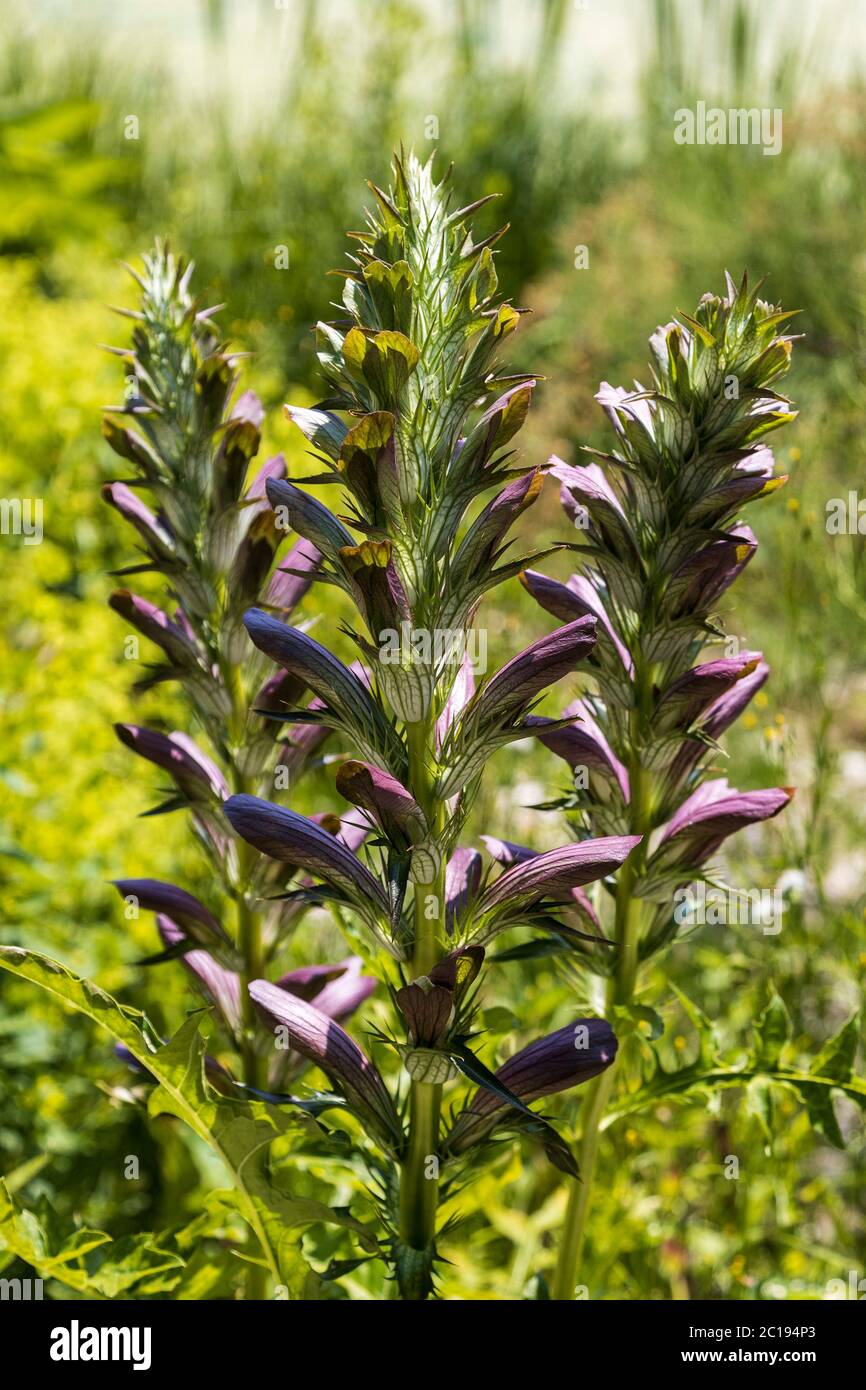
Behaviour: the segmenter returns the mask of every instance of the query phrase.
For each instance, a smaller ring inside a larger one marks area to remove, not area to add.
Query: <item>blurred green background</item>
[[[175,878],[208,896],[201,863],[175,819],[136,820],[152,802],[153,774],[115,742],[111,721],[171,713],[164,691],[133,706],[121,624],[105,607],[113,570],[132,559],[121,525],[98,496],[115,467],[99,436],[99,409],[122,394],[121,368],[97,344],[125,341],[126,327],[105,306],[134,301],[123,270],[160,233],[197,260],[199,283],[235,343],[252,352],[248,376],[270,410],[266,443],[306,469],[278,406],[318,397],[310,325],[328,314],[348,229],[360,224],[368,178],[387,183],[389,152],[402,141],[451,162],[459,201],[500,194],[479,216],[483,232],[511,223],[497,260],[503,291],[531,311],[513,345],[515,362],[544,376],[523,448],[538,461],[606,438],[594,393],[602,379],[626,385],[644,373],[648,333],[731,274],[769,275],[768,298],[803,310],[789,391],[802,413],[779,450],[790,484],[750,517],[762,545],[729,610],[729,628],[771,661],[772,681],[728,741],[732,781],[743,787],[795,783],[800,791],[787,816],[737,838],[729,856],[732,882],[786,886],[790,906],[778,938],[747,928],[706,928],[666,958],[673,978],[740,1047],[773,982],[785,1001],[804,1052],[836,1030],[859,1004],[865,971],[866,565],[863,537],[826,534],[826,502],[863,486],[866,324],[866,103],[857,0],[823,6],[659,0],[444,0],[438,7],[409,0],[253,0],[67,5],[6,5],[0,25],[0,494],[44,499],[44,543],[4,535],[0,629],[0,863],[4,938],[49,952],[150,1013],[160,1030],[175,1027],[192,1000],[176,965],[145,971],[132,963],[154,946],[150,923],[126,923],[108,880],[125,874]],[[792,1105],[772,1154],[736,1093],[714,1105],[665,1110],[609,1130],[589,1239],[594,1297],[821,1298],[828,1280],[865,1267],[864,1137],[853,1115],[843,1114],[847,1152],[818,1140]],[[91,1027],[4,980],[0,1016],[0,1172],[16,1172],[29,1206],[47,1198],[62,1219],[130,1233],[196,1213],[206,1175],[185,1141],[116,1098],[123,1074]],[[468,1238],[448,1249],[444,1296],[518,1298],[529,1276],[547,1267],[565,1199],[544,1159],[512,1146],[489,1178],[473,1184]],[[530,808],[559,792],[563,778],[551,756],[522,745],[497,759],[473,827],[546,846],[564,837],[555,817]],[[572,985],[549,966],[512,965],[498,974],[487,1003],[501,1005],[498,1054],[567,1018]],[[674,144],[673,111],[696,101],[783,109],[783,152]],[[499,664],[539,632],[539,613],[514,583],[484,613]],[[533,542],[563,535],[553,488],[526,523]],[[688,1030],[668,1016],[671,1047],[688,1052]],[[324,777],[306,811],[337,805]],[[142,1181],[124,1181],[123,1159],[141,1155]],[[741,1180],[724,1180],[723,1157],[741,1155]],[[344,1282],[354,1297],[371,1296],[361,1276]],[[276,248],[288,248],[288,269],[275,269]],[[313,954],[341,950],[329,935]]]

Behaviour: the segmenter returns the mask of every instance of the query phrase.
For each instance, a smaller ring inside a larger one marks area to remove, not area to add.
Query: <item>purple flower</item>
[[[109,605],[150,640],[160,646],[173,665],[185,670],[200,668],[199,654],[188,625],[180,614],[175,622],[157,606],[127,590],[117,590],[110,596]]]
[[[652,440],[654,429],[653,412],[646,393],[640,389],[634,392],[630,392],[620,387],[615,387],[607,382],[602,382],[595,398],[601,404],[614,428],[621,437],[624,433],[623,421],[637,423]],[[678,324],[672,324],[672,328],[688,340],[688,332]]]
[[[213,463],[213,486],[212,511],[218,519],[240,497],[249,462],[258,450],[264,415],[262,403],[255,392],[247,390],[239,396],[222,431],[222,436]]]
[[[505,869],[538,857],[539,852],[528,847],[483,834],[482,839],[492,858]],[[595,932],[601,936],[601,924],[588,896],[580,886],[574,886],[564,901],[573,906],[578,916],[583,916],[590,924]]]
[[[458,923],[476,896],[480,885],[482,869],[481,855],[473,848],[457,848],[451,855],[446,865],[445,884],[445,898],[446,902],[445,923],[449,935],[453,934]]]
[[[614,647],[627,672],[631,674],[633,668],[631,656],[612,626],[600,593],[587,577],[573,574],[565,585],[536,571],[524,569],[518,578],[539,605],[561,621],[567,622],[579,617],[590,615],[596,617],[602,625],[602,630]]]
[[[290,776],[298,776],[308,761],[321,746],[332,735],[333,730],[326,726],[313,724],[291,725],[277,763],[288,769]],[[322,707],[320,701],[315,700],[307,707],[311,710]]]
[[[230,1032],[235,1033],[239,1030],[241,1021],[240,1002],[240,978],[238,974],[221,966],[208,951],[200,949],[186,951],[182,958],[184,966],[193,976],[197,984],[217,1008]],[[171,948],[188,939],[187,934],[172,918],[163,913],[158,913],[156,919],[158,931],[165,946]]]
[[[202,752],[191,738],[179,731],[166,735],[154,730],[129,724],[115,724],[114,728],[120,741],[140,756],[169,772],[181,791],[192,800],[199,800],[203,797],[221,800],[229,795],[228,787],[220,770],[213,761]]]
[[[175,549],[172,535],[164,524],[129,486],[121,482],[114,482],[103,485],[102,495],[123,517],[133,525],[145,542],[151,555],[159,561],[170,564],[175,558]]]
[[[277,516],[277,523],[283,531],[293,530],[313,544],[325,555],[334,561],[342,547],[355,545],[353,534],[324,505],[289,481],[280,479],[267,481],[267,496]]]
[[[753,654],[743,653],[736,657],[713,660],[690,669],[671,683],[658,702],[657,724],[660,729],[687,728],[716,701],[729,692],[736,683],[749,675],[756,669],[757,661]]]
[[[332,966],[303,967],[289,972],[278,980],[278,986],[311,1001],[316,1008],[337,1022],[347,1019],[369,998],[376,988],[378,980],[362,973],[363,963],[359,956],[350,956]],[[312,988],[311,995],[300,992]]]
[[[714,853],[728,836],[748,825],[774,817],[788,804],[794,794],[794,788],[778,788],[742,793],[730,788],[725,778],[702,783],[682,804],[662,831],[658,852],[667,861],[698,866]]]
[[[217,943],[231,946],[230,940],[220,923],[200,900],[180,887],[166,882],[146,878],[115,880],[114,885],[122,898],[135,900],[137,906],[146,910],[165,914],[194,942],[205,945]]]
[[[745,503],[776,491],[788,481],[788,474],[773,475],[773,455],[769,449],[759,449],[750,454],[738,465],[734,476],[725,479],[723,483],[707,492],[692,509],[688,518],[690,522],[719,525],[725,516],[738,512]],[[769,464],[754,461],[760,456],[768,456]]]
[[[750,662],[754,662],[754,668],[705,709],[699,727],[701,731],[714,741],[736,720],[768,678],[770,670],[761,653],[753,651],[741,654]],[[676,786],[685,778],[705,752],[707,744],[697,739],[688,739],[680,744],[672,760],[668,773],[669,785]]]
[[[564,711],[564,717],[574,718],[576,722],[564,727],[557,727],[559,721],[528,715],[524,725],[552,752],[567,762],[572,769],[583,766],[598,771],[618,788],[624,801],[628,802],[630,793],[628,773],[609,745],[587,702],[577,700]]]
[[[311,1004],[264,980],[255,980],[248,986],[251,997],[277,1025],[285,1028],[290,1046],[324,1071],[345,1096],[352,1111],[378,1138],[389,1151],[400,1147],[403,1137],[402,1126],[379,1071],[363,1051],[337,1023]]]
[[[308,541],[298,541],[282,559],[273,574],[267,593],[267,603],[274,608],[281,610],[284,617],[288,617],[304,596],[318,573],[322,554]]]
[[[535,502],[543,486],[544,477],[540,469],[536,469],[507,485],[484,509],[469,528],[452,562],[454,575],[469,575],[492,564],[506,533],[522,512]]]
[[[500,669],[485,685],[470,708],[480,723],[503,723],[513,718],[546,688],[574,670],[592,652],[596,639],[596,623],[594,617],[584,616],[539,639]]]
[[[366,687],[354,673],[316,641],[300,630],[283,623],[262,610],[253,608],[244,615],[244,624],[255,645],[307,686],[338,714],[352,722],[362,721],[372,728],[380,723],[379,715]]]
[[[476,912],[480,915],[498,909],[521,907],[542,899],[566,899],[574,888],[605,877],[617,869],[641,840],[641,836],[611,836],[581,841],[533,856],[505,871],[478,899]]]
[[[602,469],[596,464],[574,467],[554,458],[555,465],[550,471],[561,483],[561,501],[565,511],[575,526],[591,535],[595,533],[600,541],[611,554],[630,557],[638,552],[620,501]]]
[[[468,652],[464,652],[462,660],[447,700],[437,721],[436,730],[437,747],[440,748],[450,728],[457,721],[475,693],[474,673]]]
[[[497,1079],[523,1102],[527,1103],[544,1096],[562,1091],[589,1080],[603,1072],[615,1060],[618,1044],[610,1025],[603,1019],[578,1019],[553,1033],[535,1041],[519,1051],[495,1072]],[[447,1148],[454,1153],[460,1153],[487,1138],[496,1126],[512,1117],[514,1113],[507,1103],[492,1091],[479,1087],[469,1104],[457,1118],[446,1140]]]
[[[388,899],[379,884],[350,849],[335,836],[318,826],[313,820],[259,798],[247,795],[235,795],[225,803],[225,813],[236,832],[261,852],[305,870],[338,890],[341,898],[360,912],[370,924],[378,928],[381,921],[389,918]]]
[[[360,761],[350,759],[340,767],[336,780],[337,789],[345,799],[367,812],[381,829],[389,836],[408,843],[416,843],[424,837],[427,831],[426,817],[415,800],[402,784],[389,774]]]
[[[673,577],[670,590],[678,597],[672,611],[675,617],[709,608],[740,575],[757,550],[757,538],[748,526],[740,526],[726,536],[713,541],[688,558]]]

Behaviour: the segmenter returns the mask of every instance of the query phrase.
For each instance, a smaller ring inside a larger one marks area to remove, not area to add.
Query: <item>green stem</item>
[[[561,1301],[573,1301],[581,1261],[598,1155],[600,1128],[613,1087],[615,1063],[587,1086],[582,1107],[582,1129],[578,1155],[581,1180],[570,1179],[568,1202],[556,1267],[551,1286],[551,1298]],[[615,974],[609,979],[606,992],[606,1011],[629,1006],[635,994],[639,964],[639,922],[641,904],[632,894],[645,851],[642,844],[621,869],[617,885],[616,922],[617,961]],[[646,834],[650,818],[648,779],[639,756],[644,720],[651,696],[651,672],[638,670],[631,732],[633,752],[630,761],[630,817],[632,834]]]
[[[435,1237],[438,1202],[438,1144],[442,1086],[412,1080],[411,1085],[409,1119],[409,1144],[401,1169],[399,1216],[400,1238],[402,1243],[418,1251],[428,1251]],[[439,958],[440,942],[444,933],[444,867],[430,886],[415,888],[415,940],[412,966],[414,978],[427,974]],[[407,726],[409,761],[409,785],[418,803],[425,812],[432,837],[438,836],[442,825],[442,809],[436,800],[429,770],[433,754],[434,727],[431,719]]]
[[[258,1023],[254,1002],[249,991],[250,982],[263,977],[265,967],[261,917],[250,905],[249,894],[256,853],[252,846],[238,837],[235,842],[237,857],[236,904],[236,940],[241,959],[240,982],[241,1032],[239,1043],[244,1083],[260,1091],[267,1087],[267,1059],[260,1054],[257,1044]],[[241,744],[247,717],[247,705],[241,670],[237,664],[224,663],[223,676],[231,698],[230,740],[233,749]],[[269,1271],[264,1266],[249,1264],[246,1278],[246,1298],[252,1301],[263,1301],[268,1297]],[[233,759],[231,768],[233,789],[236,795],[254,790]]]
[[[551,1286],[551,1298],[560,1301],[574,1300],[578,1273],[581,1263],[588,1215],[597,1163],[601,1123],[613,1088],[615,1063],[587,1085],[582,1106],[582,1132],[577,1154],[581,1178],[568,1180],[569,1195],[557,1262]],[[617,897],[617,938],[619,945],[619,968],[616,976],[609,980],[606,995],[606,1007],[608,1012],[618,1004],[629,1004],[633,993],[637,956],[633,917],[634,901],[630,883]],[[624,870],[621,890],[626,876]]]
[[[601,1121],[612,1089],[613,1066],[587,1085],[583,1106],[583,1131],[578,1151],[581,1180],[569,1179],[569,1196],[557,1263],[551,1286],[551,1298],[558,1301],[570,1301],[575,1298],[577,1273],[581,1260],[588,1212],[597,1160]]]

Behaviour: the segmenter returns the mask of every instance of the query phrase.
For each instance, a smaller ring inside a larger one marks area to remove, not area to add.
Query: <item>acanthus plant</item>
[[[616,1116],[689,1094],[753,1083],[757,1111],[772,1138],[771,1082],[785,1085],[806,1103],[813,1125],[837,1145],[844,1142],[831,1104],[834,1085],[866,1109],[866,1086],[852,1072],[859,1027],[852,1018],[803,1073],[784,1055],[791,1033],[783,1003],[774,995],[757,1027],[756,1045],[748,1057],[728,1064],[719,1057],[714,1029],[689,999],[679,998],[700,1034],[700,1055],[692,1065],[671,1071],[642,1032],[664,1027],[656,1010],[637,1000],[665,948],[702,924],[695,906],[701,881],[738,902],[738,891],[725,888],[715,854],[731,834],[780,814],[794,794],[791,787],[739,792],[721,775],[719,737],[734,723],[770,674],[761,651],[741,651],[717,613],[718,602],[752,559],[758,540],[740,517],[746,504],[772,494],[785,483],[764,438],[794,418],[789,402],[775,388],[789,367],[793,338],[780,330],[792,315],[760,299],[745,275],[739,287],[727,276],[725,297],[704,294],[693,317],[684,313],[651,336],[651,385],[629,391],[603,383],[597,396],[616,436],[609,452],[587,449],[592,461],[576,466],[550,459],[567,517],[580,538],[571,545],[581,568],[565,584],[529,569],[520,580],[540,606],[562,623],[594,615],[600,635],[590,659],[594,687],[563,711],[569,725],[532,717],[535,735],[573,771],[573,788],[560,802],[576,836],[634,835],[640,843],[612,880],[596,927],[610,942],[571,944],[569,958],[605,987],[586,994],[600,997],[633,1063],[629,1086],[615,1095],[617,1067],[609,1069],[584,1092],[579,1151],[583,1181],[572,1183],[551,1293],[557,1299],[573,1298],[581,1260],[601,1130]],[[512,845],[510,855],[530,852]]]
[[[238,1054],[240,1080],[252,1089],[280,1089],[299,1058],[276,1053],[249,996],[248,984],[278,959],[299,916],[298,905],[278,899],[287,873],[232,835],[221,808],[229,794],[283,787],[288,795],[331,731],[314,723],[275,739],[283,723],[281,712],[302,694],[302,684],[283,673],[273,674],[247,641],[241,619],[248,602],[259,599],[283,618],[292,615],[308,589],[320,558],[312,544],[298,542],[274,565],[281,540],[265,495],[266,483],[287,473],[282,454],[256,466],[264,408],[251,390],[233,400],[238,383],[237,358],[220,341],[212,315],[192,298],[189,287],[192,268],[160,246],[145,260],[132,350],[118,349],[128,371],[125,403],[105,416],[103,434],[133,476],[104,485],[103,496],[136,531],[145,558],[121,573],[125,576],[154,573],[163,577],[168,611],[124,588],[112,593],[110,606],[162,654],[135,685],[139,694],[168,682],[179,684],[208,752],[187,734],[125,724],[115,726],[121,742],[166,774],[172,785],[150,815],[189,811],[220,904],[208,906],[182,888],[153,879],[126,879],[115,882],[129,909],[154,911],[163,949],[147,963],[180,959],[215,1010],[226,1040]],[[311,998],[335,1016],[346,1016],[368,996],[376,982],[361,975],[358,956],[336,963],[307,966],[280,976],[279,987]]]
[[[116,885],[128,903],[157,912],[163,960],[182,958],[236,1051],[236,1065],[206,1051],[199,1012],[165,1045],[147,1020],[57,964],[16,947],[3,951],[3,966],[45,987],[110,1030],[122,1052],[155,1084],[149,1112],[177,1114],[216,1149],[233,1174],[236,1205],[259,1245],[241,1252],[251,1268],[248,1295],[315,1296],[324,1286],[302,1255],[299,1230],[316,1223],[350,1230],[365,1259],[379,1257],[405,1299],[424,1299],[434,1289],[440,1198],[459,1191],[503,1129],[538,1137],[554,1165],[576,1174],[571,1150],[531,1102],[593,1078],[613,1062],[617,1040],[603,1018],[576,1018],[530,1044],[492,1073],[470,1049],[486,947],[503,932],[530,923],[574,942],[586,938],[584,885],[612,873],[634,848],[636,837],[610,836],[564,847],[498,873],[458,839],[490,754],[526,734],[525,720],[543,690],[584,662],[595,646],[595,619],[584,616],[531,645],[476,688],[468,656],[473,619],[484,593],[541,556],[513,556],[506,533],[541,491],[542,470],[516,464],[509,445],[526,417],[533,381],[501,374],[496,354],[520,313],[497,298],[491,239],[472,242],[468,207],[452,213],[444,186],[413,158],[396,162],[393,192],[381,192],[345,281],[345,322],[318,326],[329,397],[313,410],[288,410],[326,471],[291,484],[277,458],[249,477],[262,411],[249,393],[231,405],[237,364],[189,293],[189,272],[159,249],[146,263],[133,338],[131,395],[105,435],[135,472],[105,493],[144,541],[145,561],[132,568],[165,576],[173,612],[120,589],[112,606],[164,653],[139,684],[180,681],[208,751],[184,735],[123,725],[121,739],[170,775],[174,786],[155,811],[189,810],[222,891],[222,916],[175,884],[126,879]],[[345,818],[304,816],[273,798],[274,727],[288,730],[286,758],[294,770],[327,734],[338,751],[337,790],[352,808]],[[365,1172],[374,1221],[293,1194],[287,1151]],[[347,665],[289,617],[311,581],[339,588],[357,609],[356,660]],[[279,973],[286,929],[307,908],[325,906],[340,920],[355,952],[348,962]],[[392,1054],[392,1084],[336,1020],[367,995],[360,957],[394,1002],[392,1028],[378,1040]],[[283,1089],[308,1062],[330,1077],[334,1092]],[[337,481],[343,486],[342,513],[330,512],[309,489]],[[271,575],[282,529],[301,537]],[[443,1090],[461,1076],[473,1084],[443,1110]]]
[[[509,742],[527,735],[527,719],[541,692],[586,660],[596,645],[596,619],[585,614],[531,645],[476,687],[469,657],[471,627],[483,595],[529,562],[513,554],[507,533],[541,490],[542,470],[518,464],[510,446],[527,413],[534,383],[526,376],[504,376],[496,363],[500,343],[519,323],[519,311],[497,300],[491,238],[474,243],[466,223],[474,207],[450,211],[445,186],[413,158],[395,161],[393,190],[374,189],[377,202],[345,278],[342,321],[319,325],[320,360],[331,394],[314,410],[287,408],[324,470],[295,482],[272,479],[266,489],[278,520],[316,546],[322,557],[315,580],[339,588],[357,610],[358,627],[346,626],[361,665],[354,674],[313,637],[256,608],[244,618],[253,643],[318,697],[317,720],[336,730],[352,754],[336,774],[339,794],[374,824],[362,862],[306,818],[253,796],[233,796],[224,809],[235,830],[259,851],[313,874],[319,886],[297,890],[305,901],[328,902],[347,923],[354,944],[388,987],[394,1004],[393,1029],[379,1038],[403,1060],[396,1091],[343,1031],[264,982],[250,985],[258,1005],[287,1029],[291,1043],[330,1076],[366,1129],[392,1267],[404,1298],[425,1298],[434,1286],[440,1201],[461,1189],[492,1137],[506,1127],[538,1135],[555,1165],[577,1174],[568,1146],[528,1102],[595,1077],[613,1062],[617,1041],[603,1019],[574,1019],[490,1072],[471,1047],[486,947],[501,933],[530,924],[573,942],[587,938],[583,885],[605,877],[626,860],[638,837],[614,835],[565,846],[493,874],[476,849],[458,842],[488,758]],[[443,1092],[461,1073],[478,1085],[473,1095],[445,1109]],[[310,489],[339,482],[344,490],[339,515],[320,503]],[[492,495],[465,525],[468,507]]]
[[[708,797],[708,751],[766,674],[756,656],[700,664],[712,605],[752,552],[750,533],[724,531],[745,500],[771,489],[769,454],[754,442],[786,416],[769,386],[787,365],[788,341],[774,334],[779,318],[741,290],[659,336],[660,367],[653,392],[607,393],[619,440],[602,470],[552,468],[589,527],[582,553],[592,570],[564,587],[531,569],[545,554],[517,555],[509,531],[539,495],[547,469],[522,464],[511,447],[529,409],[534,379],[504,372],[498,353],[521,313],[498,298],[492,238],[474,243],[468,224],[477,205],[451,211],[446,185],[412,157],[396,160],[391,192],[379,190],[346,274],[340,320],[317,326],[327,396],[314,408],[286,408],[309,443],[318,471],[290,482],[281,458],[254,469],[263,412],[249,392],[233,402],[238,365],[189,291],[189,272],[160,249],[146,263],[131,355],[132,394],[105,432],[134,475],[107,486],[107,499],[133,524],[145,547],[142,570],[163,575],[172,612],[120,590],[112,605],[164,653],[140,684],[181,683],[199,739],[125,724],[119,737],[169,775],[173,785],[157,812],[189,811],[213,872],[214,899],[205,904],[174,884],[121,880],[121,895],[159,914],[158,969],[179,958],[208,1002],[165,1044],[145,1018],[43,956],[4,947],[0,962],[100,1023],[151,1083],[148,1111],[179,1117],[222,1158],[234,1181],[195,1228],[247,1262],[247,1296],[328,1297],[342,1275],[375,1259],[406,1300],[433,1293],[444,1231],[455,1241],[457,1200],[505,1136],[535,1139],[573,1185],[554,1294],[570,1296],[618,1042],[633,1029],[639,968],[674,936],[669,899],[677,884],[692,881],[729,830],[781,808],[787,792]],[[590,776],[569,804],[576,837],[544,854],[487,836],[488,859],[465,840],[465,826],[489,758],[529,734]],[[491,1070],[478,1014],[492,941],[518,929],[525,939],[496,958],[548,951],[609,979],[607,1004],[568,1018]],[[148,1297],[201,1285],[184,1231],[141,1234],[133,1274],[126,1250],[113,1268],[104,1235],[95,1269],[74,1251],[53,1255],[52,1272],[90,1294],[122,1279]],[[489,675],[472,671],[473,627],[483,596],[517,574],[561,624]],[[833,1138],[832,1087],[863,1101],[866,1088],[851,1076],[850,1040],[801,1075],[764,1038],[760,1072],[797,1088]],[[292,959],[291,928],[311,910],[330,912],[346,935],[352,955],[337,963]],[[292,806],[297,779],[326,739],[344,811],[308,817]],[[588,1081],[580,1159],[535,1102]],[[541,719],[536,706],[549,687],[577,671],[595,688],[558,720]],[[297,622],[295,608],[309,587],[357,615],[338,630]],[[342,1025],[374,988],[391,1021],[369,1032],[367,1051]],[[0,1215],[24,1259],[45,1261],[12,1203]],[[343,1195],[332,1204],[310,1197],[310,1170]],[[739,1084],[745,1071],[715,1066],[715,1084]],[[252,1239],[242,1243],[224,1213],[235,1207]],[[318,487],[341,487],[334,511],[318,500]],[[740,386],[733,403],[723,388],[732,374]],[[313,1089],[318,1072],[334,1089]]]

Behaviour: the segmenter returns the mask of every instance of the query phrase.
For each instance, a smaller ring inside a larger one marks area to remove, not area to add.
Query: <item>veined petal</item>
[[[545,897],[561,897],[569,894],[571,889],[605,877],[619,867],[641,840],[641,836],[612,836],[576,842],[535,856],[507,870],[481,895],[477,905],[479,915],[500,907],[518,906]]]
[[[178,731],[165,735],[158,731],[129,724],[115,724],[114,729],[120,741],[142,757],[169,772],[182,791],[195,800],[204,794],[224,799],[229,793],[223,774],[213,761],[206,756],[188,736]]]
[[[446,905],[445,910],[447,931],[452,934],[457,923],[471,901],[477,894],[480,884],[482,868],[481,855],[473,848],[465,847],[455,849],[447,862],[445,878],[445,893]]]
[[[600,727],[585,703],[578,701],[569,706],[563,715],[580,721],[563,728],[553,728],[551,732],[544,732],[551,725],[556,725],[557,721],[537,716],[526,716],[525,726],[552,752],[567,762],[572,769],[582,766],[598,770],[617,783],[625,802],[629,800],[629,780],[627,770],[611,749]]]
[[[543,609],[551,613],[561,621],[569,621],[582,616],[591,615],[597,617],[605,632],[615,648],[626,670],[631,674],[633,665],[629,652],[617,634],[609,618],[601,595],[592,583],[584,576],[573,574],[565,585],[535,571],[525,569],[519,577],[522,584]]]
[[[466,650],[463,656],[447,700],[436,724],[436,732],[437,748],[440,748],[448,731],[472,698],[475,692],[474,674],[471,660]]]
[[[578,500],[590,507],[595,501],[613,509],[624,517],[622,505],[606,475],[598,464],[573,466],[554,455],[550,461],[554,466],[550,469],[551,475],[561,483],[566,506],[569,499]]]
[[[342,547],[354,545],[355,540],[348,528],[321,503],[289,481],[277,479],[267,482],[267,495],[272,507],[277,514],[277,525],[285,531],[293,530],[313,544],[326,555],[333,559]]]
[[[737,681],[734,686],[712,703],[705,711],[701,727],[711,738],[718,738],[735,720],[768,678],[770,669],[760,651],[749,651],[741,654],[749,664],[754,663],[754,667],[748,674]]]
[[[259,609],[252,608],[244,616],[244,624],[254,644],[290,673],[296,676],[339,713],[350,713],[366,709],[371,719],[375,719],[375,710],[366,687],[343,663],[305,633],[284,623]]]
[[[492,858],[504,868],[523,863],[538,857],[539,852],[528,847],[494,837],[483,835],[481,837]],[[574,907],[592,926],[595,932],[601,935],[601,923],[589,897],[579,885],[570,889],[570,895],[564,899],[567,903],[569,896]]]
[[[390,1147],[401,1144],[403,1134],[399,1118],[378,1069],[351,1037],[334,1021],[313,1005],[264,980],[255,980],[248,986],[251,997],[269,1016],[286,1029],[290,1046],[322,1069],[344,1094],[354,1113]]]
[[[654,421],[650,403],[642,392],[630,392],[621,387],[615,387],[607,382],[602,382],[595,398],[603,408],[615,430],[622,436],[623,430],[622,417],[633,420],[643,427],[651,440],[654,434]],[[679,325],[672,325],[682,333],[688,333]]]
[[[140,908],[169,916],[193,941],[206,943],[210,940],[230,944],[229,938],[221,925],[205,905],[196,897],[177,886],[166,882],[145,878],[114,880],[114,886],[122,897],[135,899]]]
[[[462,574],[490,565],[494,555],[511,526],[524,511],[535,502],[543,487],[544,476],[539,468],[510,483],[486,506],[469,528],[453,559],[453,570]]]
[[[108,605],[134,626],[145,636],[162,648],[171,661],[182,668],[200,667],[198,651],[187,629],[182,622],[174,622],[157,606],[127,590],[117,590],[110,597]]]
[[[238,834],[265,854],[298,867],[338,887],[356,899],[359,894],[369,909],[387,918],[388,902],[382,888],[352,851],[336,837],[306,817],[257,797],[237,794],[225,802],[225,813]]]
[[[600,1074],[615,1061],[618,1044],[610,1025],[603,1019],[579,1019],[521,1049],[496,1072],[496,1078],[524,1103],[571,1088]],[[493,1092],[481,1087],[473,1095],[468,1107],[459,1115],[446,1141],[447,1146],[453,1153],[459,1153],[486,1138],[499,1123],[506,1121],[513,1113],[512,1109]]]
[[[674,610],[675,615],[710,608],[742,572],[757,550],[757,539],[749,527],[741,526],[734,529],[724,537],[711,542],[689,558],[674,577],[672,581],[679,593]]]
[[[754,669],[708,706],[700,722],[700,729],[712,739],[717,739],[736,720],[768,678],[770,670],[760,651],[742,653],[750,661],[756,662]],[[676,786],[686,777],[707,750],[707,744],[697,739],[688,739],[679,746],[670,766],[668,779],[671,786]]]
[[[667,859],[673,852],[677,861],[698,865],[717,850],[728,836],[747,826],[776,816],[790,801],[794,793],[794,788],[775,788],[743,793],[729,787],[725,778],[703,783],[682,805],[663,830],[658,849]]]
[[[378,982],[375,978],[362,973],[363,963],[360,957],[352,956],[339,963],[342,967],[341,973],[326,983],[313,1000],[315,1007],[338,1022],[348,1018],[369,998],[376,988]]]
[[[318,549],[309,541],[303,540],[298,542],[281,559],[271,578],[267,594],[267,603],[283,611],[283,616],[288,617],[304,596],[316,577],[322,557]]]
[[[591,652],[595,644],[596,620],[589,615],[568,624],[541,638],[502,667],[485,685],[473,705],[476,716],[482,722],[494,721],[501,722],[513,717],[547,687],[574,670]]]
[[[129,486],[120,481],[103,485],[102,497],[133,525],[147,545],[150,552],[156,559],[163,561],[173,560],[175,556],[174,542],[171,533],[157,516]]]
[[[186,952],[182,958],[183,965],[195,978],[206,994],[218,1008],[231,1032],[236,1032],[240,1026],[240,977],[236,972],[225,969],[205,950],[197,949]],[[187,935],[174,919],[160,912],[156,918],[157,928],[165,947],[171,947],[186,939]]]
[[[689,726],[709,706],[756,669],[757,661],[751,654],[743,653],[736,657],[717,659],[694,667],[673,681],[661,697],[657,709],[657,721],[664,729]]]
[[[357,760],[349,760],[340,767],[336,780],[337,791],[349,801],[368,813],[386,834],[397,832],[412,843],[416,843],[427,834],[427,823],[423,812],[408,790],[395,778],[388,773]]]

